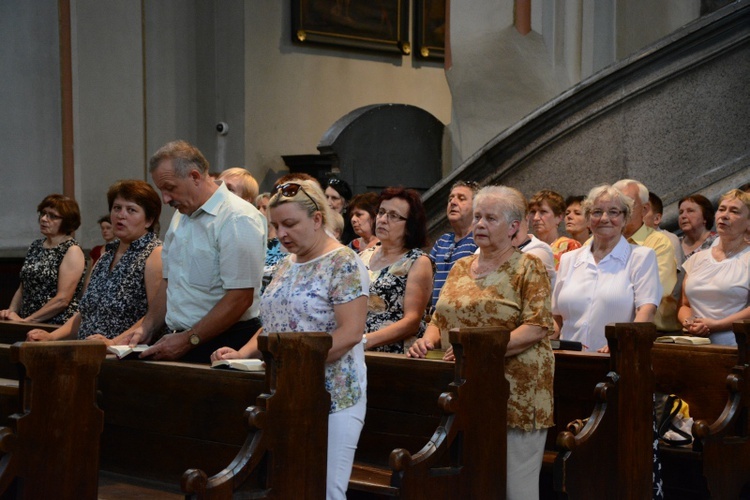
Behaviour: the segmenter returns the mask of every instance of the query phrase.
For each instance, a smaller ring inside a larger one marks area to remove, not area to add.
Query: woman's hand
[[[239,352],[232,348],[228,347],[223,347],[218,349],[212,353],[210,358],[212,362],[227,359],[239,359],[242,357]]]
[[[96,340],[104,342],[107,346],[114,345],[115,345],[114,339],[110,339],[101,334],[94,334],[89,336],[84,340]]]
[[[416,340],[409,349],[407,353],[407,357],[418,358],[422,358],[426,357],[428,351],[434,349],[435,347],[433,343],[427,339],[423,337]]]
[[[710,318],[706,318],[696,317],[690,321],[685,323],[688,333],[691,333],[692,335],[706,337],[710,335],[712,330],[717,332],[716,326],[716,322]]]
[[[27,341],[49,341],[56,340],[52,337],[51,333],[41,329],[34,329],[27,332]]]
[[[23,321],[23,318],[22,318],[15,312],[9,309],[4,310],[0,311],[0,320],[15,321]]]

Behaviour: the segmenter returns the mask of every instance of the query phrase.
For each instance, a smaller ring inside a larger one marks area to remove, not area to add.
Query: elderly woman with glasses
[[[403,354],[413,341],[422,336],[426,326],[424,318],[431,296],[433,284],[434,264],[421,249],[426,243],[426,217],[420,196],[415,190],[392,187],[381,192],[375,223],[377,236],[381,243],[362,252],[360,256],[367,267],[371,283],[369,293],[367,324],[365,339],[366,349]]]
[[[264,329],[270,332],[313,332],[322,331],[330,333],[333,343],[328,355],[326,367],[326,389],[331,393],[331,407],[329,415],[327,478],[327,499],[345,499],[355,451],[364,420],[366,408],[366,372],[361,338],[366,324],[368,279],[366,269],[353,250],[344,246],[329,235],[331,212],[320,189],[315,182],[300,180],[279,185],[269,204],[271,220],[280,241],[291,254],[280,263],[273,279],[264,292],[261,302],[261,317]],[[212,360],[246,357],[260,357],[256,335],[238,351],[225,347],[213,353]]]
[[[604,329],[606,324],[616,322],[652,322],[662,294],[655,254],[652,249],[627,242],[622,233],[632,214],[633,200],[608,184],[591,189],[583,203],[584,213],[593,236],[591,244],[562,255],[552,298],[553,315],[560,330],[561,339],[581,342],[586,350],[608,352]]]
[[[21,283],[16,292],[8,309],[0,311],[0,319],[7,320],[63,324],[78,311],[78,300],[83,286],[85,265],[85,256],[80,246],[71,234],[79,227],[81,221],[79,208],[76,200],[57,194],[53,194],[44,198],[37,208],[40,231],[44,237],[33,242],[29,249],[20,274]]]
[[[544,264],[538,257],[515,248],[512,240],[522,224],[526,211],[526,201],[519,191],[505,186],[489,186],[479,190],[473,200],[474,240],[480,250],[477,254],[458,260],[451,269],[441,292],[430,324],[423,338],[417,340],[408,353],[410,357],[424,358],[428,351],[437,347],[447,348],[445,360],[454,360],[447,334],[452,328],[490,326],[512,330],[506,354],[505,376],[510,384],[507,419],[507,492],[487,492],[487,496],[514,499],[539,498],[538,487],[547,429],[553,425],[552,400],[554,358],[548,338],[553,325],[550,309],[550,280]]]

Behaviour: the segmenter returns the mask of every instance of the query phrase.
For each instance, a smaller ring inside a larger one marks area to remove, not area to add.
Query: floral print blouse
[[[419,257],[427,255],[420,248],[412,249],[406,252],[402,258],[390,265],[378,271],[370,270],[369,263],[377,247],[372,247],[363,251],[360,256],[368,270],[370,279],[366,333],[374,332],[402,319],[404,315],[404,300],[408,275],[412,265]],[[372,350],[376,351],[404,354],[405,340],[377,347]],[[412,342],[423,335],[426,328],[426,323],[423,319],[414,337],[406,340]],[[434,263],[432,263],[433,269],[434,276]]]
[[[351,248],[341,247],[305,263],[294,263],[289,256],[280,262],[273,279],[261,297],[261,319],[265,332],[333,332],[337,327],[334,312],[334,306],[347,303],[361,296],[366,296],[369,283],[365,267]],[[326,389],[331,395],[331,414],[352,406],[366,395],[366,373],[363,344],[360,342],[335,362],[326,364]]]
[[[110,270],[111,265],[120,240],[115,240],[107,244],[105,251],[92,271],[88,287],[80,302],[81,323],[79,329],[78,338],[83,339],[97,333],[111,339],[129,328],[147,313],[148,307],[144,272],[147,260],[153,250],[162,244],[153,232],[148,232],[140,238],[132,242],[115,266]]]
[[[565,253],[579,248],[582,246],[581,243],[574,239],[564,236],[559,236],[550,246],[553,253],[555,266],[555,270],[559,270],[560,259],[561,255]]]
[[[549,277],[543,264],[537,257],[515,250],[508,260],[495,271],[484,277],[476,279],[472,278],[469,271],[471,264],[479,257],[475,255],[458,260],[451,270],[438,300],[431,324],[440,329],[442,347],[449,346],[448,333],[451,328],[497,326],[512,330],[524,324],[540,326],[552,333],[553,327],[550,300],[551,291]],[[553,425],[553,390],[554,358],[548,338],[544,338],[521,353],[506,358],[505,375],[510,384],[510,395],[508,403],[508,426],[526,431],[548,428]]]
[[[75,239],[69,239],[52,248],[46,249],[43,245],[44,239],[40,239],[33,242],[30,247],[21,270],[20,279],[23,288],[22,305],[19,315],[24,318],[32,314],[43,306],[53,297],[57,294],[59,268],[65,255],[71,246],[80,246]],[[74,295],[66,309],[55,316],[43,322],[51,324],[63,324],[78,311],[78,300],[80,296],[84,280],[85,271],[81,276]]]

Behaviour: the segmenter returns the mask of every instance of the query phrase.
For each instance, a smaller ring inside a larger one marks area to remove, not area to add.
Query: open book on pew
[[[138,359],[139,354],[149,348],[149,346],[144,344],[140,344],[135,346],[123,345],[111,345],[107,347],[107,352],[116,355],[118,359]]]
[[[244,371],[262,371],[265,369],[265,365],[263,361],[259,359],[227,359],[223,360],[216,360],[211,363],[211,368],[226,369],[232,369]]]
[[[660,343],[672,343],[679,344],[700,345],[711,344],[710,338],[706,337],[691,336],[681,335],[674,335],[672,336],[661,336],[656,338],[655,342]]]

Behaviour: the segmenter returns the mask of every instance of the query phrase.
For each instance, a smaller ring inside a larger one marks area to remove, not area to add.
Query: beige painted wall
[[[245,106],[246,159],[248,168],[262,180],[269,170],[284,169],[280,154],[316,154],[320,138],[335,121],[356,108],[377,103],[403,103],[421,107],[434,115],[445,124],[451,121],[451,98],[442,65],[438,63],[424,63],[411,56],[394,57],[373,53],[344,51],[334,47],[293,45],[291,41],[290,10],[288,1],[253,0],[246,3],[245,18]]]

